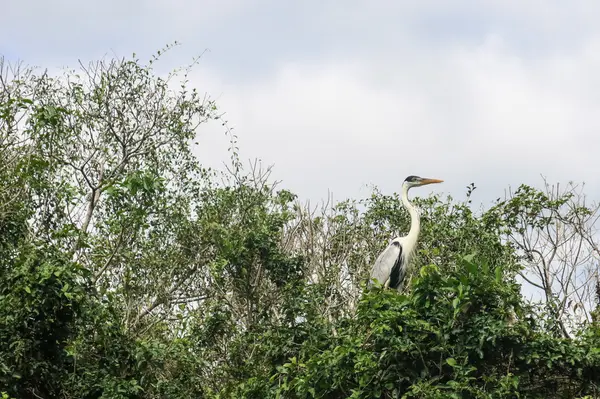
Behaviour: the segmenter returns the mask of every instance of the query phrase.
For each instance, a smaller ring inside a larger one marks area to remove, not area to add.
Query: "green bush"
[[[475,185],[469,185],[465,201],[435,196],[414,199],[422,213],[422,231],[405,293],[364,287],[372,263],[391,238],[406,231],[410,221],[397,196],[375,192],[367,199],[338,202],[318,211],[298,203],[294,193],[277,188],[260,165],[242,168],[235,137],[229,130],[231,160],[222,174],[205,168],[194,155],[192,140],[202,122],[219,118],[214,103],[187,86],[186,69],[179,89],[173,90],[176,71],[166,79],[152,73],[156,57],[144,66],[137,58],[99,62],[59,79],[24,68],[0,89],[0,391],[3,398],[500,398],[552,398],[599,397],[600,372],[600,329],[591,280],[586,285],[587,298],[572,306],[572,284],[579,274],[549,285],[554,276],[544,276],[544,258],[527,233],[551,245],[554,231],[569,231],[572,238],[548,252],[595,247],[593,221],[598,209],[573,201],[573,195],[550,195],[522,185],[509,200],[496,202],[490,209],[475,212],[469,200]],[[523,299],[517,277],[537,268],[546,300],[540,305]],[[571,317],[576,309],[585,308],[586,319]]]
[[[568,340],[539,328],[532,310],[523,303],[518,285],[505,278],[502,268],[489,268],[486,262],[469,256],[455,270],[444,272],[434,265],[423,267],[412,283],[412,290],[406,294],[376,288],[364,293],[355,318],[340,323],[337,337],[329,335],[325,349],[308,345],[281,367],[272,378],[271,395],[294,398],[376,398],[496,398],[519,397],[556,398],[598,394],[597,386],[600,369],[600,351],[594,343],[586,340]]]

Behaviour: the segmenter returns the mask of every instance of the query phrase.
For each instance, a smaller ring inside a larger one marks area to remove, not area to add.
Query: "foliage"
[[[423,268],[412,284],[412,290],[407,296],[377,289],[366,293],[360,303],[356,318],[343,325],[337,338],[330,338],[326,350],[307,348],[280,367],[273,377],[273,391],[285,397],[361,398],[380,397],[474,398],[527,397],[574,397],[583,393],[597,394],[593,376],[597,379],[598,367],[598,351],[589,352],[590,343],[569,341],[550,335],[539,329],[521,298],[518,286],[506,280],[502,268],[491,269],[487,263],[466,256],[459,268],[446,274],[433,264]]]
[[[524,184],[489,210],[488,214],[496,220],[500,220],[502,227],[500,231],[506,242],[516,249],[520,261],[524,267],[520,276],[527,285],[537,293],[547,310],[551,312],[556,323],[566,337],[581,324],[591,321],[591,313],[597,304],[596,291],[600,253],[596,236],[597,229],[595,225],[600,217],[600,204],[588,203],[582,187],[571,182],[565,187],[545,183],[544,190],[538,190]]]
[[[598,395],[600,337],[592,279],[580,282],[578,270],[593,272],[595,207],[575,198],[572,191],[553,195],[525,186],[488,209],[475,212],[469,198],[476,186],[469,185],[465,201],[436,195],[413,199],[422,212],[422,233],[405,292],[364,288],[371,264],[392,236],[405,233],[410,221],[397,196],[374,191],[369,198],[324,204],[321,209],[301,205],[294,194],[272,182],[269,169],[241,164],[235,136],[221,120],[231,141],[229,166],[221,173],[204,168],[192,151],[198,127],[220,118],[214,103],[187,87],[188,67],[160,78],[152,71],[159,55],[144,65],[137,58],[96,62],[56,77],[0,62],[0,290],[0,395],[9,398],[144,398],[393,397],[416,398],[593,397]],[[551,259],[523,238],[567,228],[574,234],[554,246],[561,257]],[[527,283],[532,271],[540,269],[545,300],[542,304],[524,300],[519,282]],[[543,270],[559,275],[557,264],[571,259],[564,280],[544,280]],[[585,304],[586,318],[577,319],[569,299]],[[577,245],[587,245],[587,257],[570,256]]]

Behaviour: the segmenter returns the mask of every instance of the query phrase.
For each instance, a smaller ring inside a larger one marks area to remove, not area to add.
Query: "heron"
[[[422,177],[411,175],[404,180],[402,187],[402,194],[401,199],[404,207],[408,210],[411,220],[410,232],[405,236],[394,238],[383,252],[377,258],[371,271],[371,281],[376,280],[385,287],[400,290],[402,289],[410,260],[416,247],[420,232],[420,220],[418,209],[408,200],[408,192],[411,188],[424,186],[429,184],[442,183],[443,180]]]

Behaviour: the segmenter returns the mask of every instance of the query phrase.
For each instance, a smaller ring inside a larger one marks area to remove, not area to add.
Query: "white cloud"
[[[500,36],[490,36],[479,46],[458,46],[435,53],[416,48],[411,49],[410,62],[397,61],[384,65],[362,60],[345,63],[288,63],[280,66],[277,73],[268,79],[246,84],[228,85],[223,77],[215,80],[214,92],[221,93],[219,103],[237,129],[244,156],[263,158],[266,163],[274,163],[276,175],[301,195],[314,199],[325,197],[330,188],[338,199],[357,195],[363,184],[375,184],[387,191],[397,190],[407,174],[430,175],[446,179],[445,190],[458,194],[471,180],[485,189],[482,201],[500,196],[508,184],[541,184],[540,173],[554,180],[585,180],[596,195],[600,190],[595,178],[600,168],[596,166],[595,157],[600,139],[597,114],[600,98],[596,95],[600,82],[595,72],[600,66],[600,60],[593,49],[598,47],[598,41],[589,42],[572,55],[530,59],[517,56]]]
[[[99,57],[114,50],[119,57],[135,51],[144,58],[168,41],[179,40],[184,43],[183,51],[167,56],[167,65],[181,65],[208,47],[212,50],[203,60],[192,84],[216,97],[240,137],[242,156],[263,158],[266,164],[275,163],[275,175],[305,198],[322,198],[330,188],[338,198],[358,195],[363,184],[373,183],[388,191],[396,190],[407,173],[438,176],[448,181],[442,188],[457,195],[472,180],[481,186],[481,200],[498,197],[508,184],[540,183],[539,173],[553,180],[587,180],[590,195],[600,197],[595,154],[600,145],[598,109],[599,103],[600,29],[596,22],[600,4],[591,0],[528,2],[513,0],[468,0],[408,2],[370,1],[281,3],[271,0],[195,2],[184,0],[169,2],[132,0],[125,5],[113,0],[97,5],[67,0],[56,1],[50,6],[38,0],[9,2],[0,16],[0,50],[43,66],[76,65],[76,58]],[[226,155],[226,139],[217,123],[201,131],[202,157],[219,166]]]

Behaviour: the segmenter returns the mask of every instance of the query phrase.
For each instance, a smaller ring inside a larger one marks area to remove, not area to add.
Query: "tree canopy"
[[[188,84],[187,74],[194,64],[161,77],[153,70],[159,56],[146,63],[136,58],[97,61],[57,75],[0,60],[0,391],[4,398],[590,398],[600,395],[600,346],[598,262],[600,255],[596,233],[598,205],[587,201],[581,186],[522,186],[487,208],[476,210],[470,199],[475,184],[467,186],[464,200],[435,196],[414,199],[422,213],[422,233],[406,290],[399,292],[366,286],[370,265],[393,236],[408,229],[410,221],[397,196],[374,190],[369,197],[310,208],[270,178],[270,168],[241,162],[235,136],[227,127],[215,103]],[[221,121],[231,140],[229,167],[221,171],[207,169],[194,153],[196,132],[208,121]],[[524,289],[538,294],[535,300],[525,298]]]

